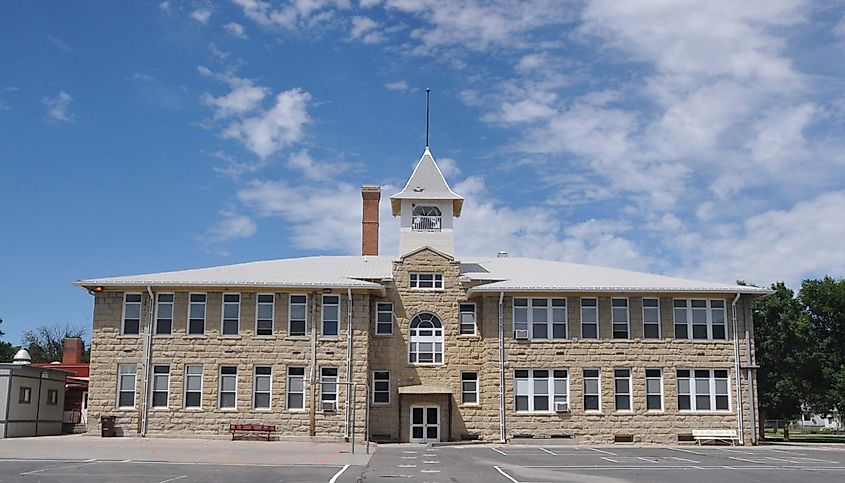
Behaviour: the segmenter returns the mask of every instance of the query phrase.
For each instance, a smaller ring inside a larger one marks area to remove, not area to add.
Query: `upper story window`
[[[206,307],[207,295],[204,293],[191,293],[189,296],[189,308],[188,335],[199,335],[204,334],[205,327]]]
[[[422,231],[437,232],[441,231],[442,221],[442,214],[439,208],[434,206],[417,206],[413,209],[412,216],[412,231]]]
[[[676,299],[673,303],[673,308],[676,339],[719,339],[723,340],[727,338],[726,323],[726,312],[725,301],[720,299],[709,300],[699,299]]]
[[[514,337],[518,339],[531,339],[535,340],[550,339],[567,339],[567,322],[566,299],[514,298]]]
[[[409,273],[409,287],[412,289],[435,290],[444,289],[443,280],[443,275],[440,273]]]
[[[240,299],[240,294],[231,294],[227,293],[223,295],[223,307],[222,330],[222,335],[238,335],[239,331]]]
[[[289,300],[289,313],[288,336],[305,336],[307,332],[307,295],[295,295],[291,294]]]
[[[473,303],[463,303],[459,305],[459,335],[476,335],[477,330],[476,317],[476,305]]]
[[[643,337],[647,339],[659,339],[661,335],[660,310],[659,299],[655,298],[642,298],[642,308],[643,314],[642,318],[643,322]]]
[[[139,293],[126,293],[124,296],[123,319],[122,335],[138,335],[140,327],[141,305],[142,295]]]
[[[409,328],[409,362],[413,364],[443,364],[443,331],[442,324],[439,318],[433,314],[429,313],[422,313],[415,316],[411,321]]]
[[[375,332],[376,335],[393,335],[393,303],[377,303],[377,312]]]
[[[321,332],[324,337],[339,337],[339,323],[340,297],[336,295],[323,295],[322,314],[322,323]]]
[[[612,298],[612,309],[611,313],[612,319],[612,335],[614,339],[628,339],[630,332],[629,319],[628,302],[628,298]]]
[[[598,339],[599,335],[598,324],[598,298],[581,298],[581,337],[584,339]]]
[[[172,332],[173,312],[174,300],[174,294],[161,293],[157,294],[156,315],[156,320],[155,333],[159,335],[170,335]]]
[[[256,321],[256,335],[263,336],[269,336],[273,334],[274,307],[275,303],[275,299],[274,294],[257,294]]]

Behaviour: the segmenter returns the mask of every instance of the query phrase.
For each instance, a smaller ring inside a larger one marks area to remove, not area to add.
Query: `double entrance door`
[[[417,443],[437,442],[440,441],[440,415],[439,406],[411,406],[411,424],[410,441]]]

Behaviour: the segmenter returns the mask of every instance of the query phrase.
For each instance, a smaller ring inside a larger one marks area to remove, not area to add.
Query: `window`
[[[525,369],[514,371],[515,410],[519,412],[550,412],[563,405],[568,409],[568,371],[563,369]]]
[[[272,367],[268,366],[255,366],[254,371],[253,404],[253,409],[271,409],[271,404]]]
[[[32,388],[27,386],[21,386],[19,390],[19,404],[30,404],[31,402]]]
[[[201,365],[187,365],[185,368],[185,395],[184,404],[185,408],[201,408],[202,404],[202,391],[203,383],[202,378],[203,370]]]
[[[141,307],[142,295],[139,293],[124,293],[123,322],[122,335],[139,335],[141,312]]]
[[[373,374],[373,404],[390,404],[390,373],[386,371],[375,371]]]
[[[676,299],[673,303],[673,308],[676,339],[727,339],[725,301],[718,299],[714,300],[696,299]]]
[[[677,371],[678,385],[678,404],[679,410],[696,411],[729,411],[728,370],[712,369],[681,369]]]
[[[410,287],[412,289],[444,289],[443,280],[443,275],[440,273],[409,273]]]
[[[189,295],[189,316],[188,335],[204,335],[205,329],[206,307],[207,295],[203,293],[193,293]]]
[[[642,298],[643,322],[643,337],[646,339],[659,339],[661,336],[659,299],[655,298]]]
[[[156,318],[155,333],[159,335],[170,335],[172,332],[173,312],[174,302],[174,294],[166,294],[162,293],[157,295],[156,312]]]
[[[478,372],[461,372],[461,403],[467,405],[477,405],[479,402],[478,393],[479,389],[478,382]]]
[[[307,295],[290,295],[288,334],[290,336],[305,336],[307,332]]]
[[[597,369],[583,369],[584,401],[584,411],[601,411],[600,383],[600,371]]]
[[[393,335],[393,303],[378,303],[377,306],[376,329],[376,335]]]
[[[50,405],[58,405],[58,394],[59,394],[58,390],[54,389],[48,389],[47,394],[47,404]]]
[[[441,226],[442,214],[440,208],[433,206],[417,206],[413,209],[412,216],[412,231],[441,231]]]
[[[237,366],[220,366],[220,372],[219,395],[219,409],[235,409],[237,406]]]
[[[336,295],[323,295],[322,314],[322,335],[326,337],[338,337],[339,333],[339,325],[340,297]]]
[[[611,301],[612,308],[611,312],[612,322],[612,335],[614,339],[628,339],[630,334],[629,325],[628,298],[613,298]]]
[[[304,410],[304,379],[305,371],[304,367],[288,367],[287,394],[287,410]]]
[[[598,302],[597,298],[581,298],[581,337],[584,339],[598,339],[599,334],[598,317]]]
[[[645,369],[646,381],[646,409],[649,411],[663,411],[663,390],[662,369]]]
[[[409,327],[409,362],[413,364],[439,364],[443,363],[443,331],[441,322],[438,317],[430,313],[422,313],[415,316],[412,320]]]
[[[169,390],[170,368],[168,365],[153,365],[153,371],[152,394],[152,408],[167,408],[169,399]]]
[[[275,299],[274,294],[257,294],[256,319],[256,335],[263,336],[268,336],[273,335],[273,329],[274,311]]]
[[[472,303],[459,304],[459,335],[476,335],[476,305]]]
[[[118,408],[134,408],[135,402],[136,368],[136,364],[119,364],[118,369]]]
[[[614,369],[615,411],[632,411],[631,392],[631,369]]]
[[[514,298],[514,330],[527,330],[529,338],[533,340],[552,339],[567,339],[567,324],[566,299],[538,299]]]
[[[327,402],[337,402],[337,392],[338,372],[338,368],[334,367],[322,367],[320,373],[320,401],[324,403]]]
[[[240,301],[240,294],[223,294],[222,335],[238,335],[239,331]]]

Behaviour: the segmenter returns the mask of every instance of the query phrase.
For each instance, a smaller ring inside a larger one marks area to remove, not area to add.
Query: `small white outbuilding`
[[[62,434],[62,425],[66,379],[69,372],[45,367],[37,367],[30,365],[31,359],[26,349],[22,349],[15,355],[13,363],[0,363],[0,438],[51,435]]]

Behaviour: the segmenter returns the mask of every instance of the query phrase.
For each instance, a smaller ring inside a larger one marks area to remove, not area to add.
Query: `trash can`
[[[114,416],[101,416],[101,437],[115,437],[116,433],[115,429],[116,417]]]

